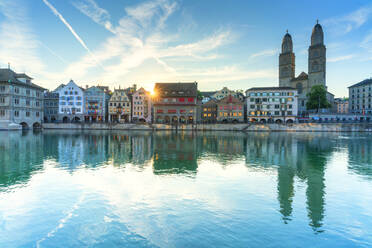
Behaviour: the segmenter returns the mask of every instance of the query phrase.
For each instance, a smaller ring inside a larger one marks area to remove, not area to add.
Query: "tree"
[[[203,99],[203,95],[198,89],[197,94],[197,98],[198,100],[202,100]]]
[[[307,94],[307,98],[308,98],[306,105],[306,106],[308,110],[312,110],[316,109],[318,113],[320,108],[330,108],[331,106],[327,99],[327,93],[326,88],[322,85],[316,85],[312,87],[310,93]]]

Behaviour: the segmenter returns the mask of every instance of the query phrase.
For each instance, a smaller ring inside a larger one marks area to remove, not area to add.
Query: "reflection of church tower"
[[[280,206],[280,212],[283,216],[284,221],[290,220],[290,217],[292,213],[292,204],[294,193],[294,172],[292,168],[291,168],[287,165],[280,165],[278,169],[278,187],[277,185],[278,193],[278,198]]]
[[[326,81],[326,48],[324,44],[324,36],[323,31],[321,26],[318,22],[314,27],[312,31],[311,40],[311,44],[309,48],[308,68],[308,72],[309,88],[315,85],[319,84],[325,86],[326,84],[325,79]]]
[[[293,45],[291,35],[287,32],[284,37],[282,43],[282,49],[281,53],[279,57],[279,86],[282,87],[286,87],[284,86],[290,87],[291,85],[290,86],[291,78],[292,80],[295,76],[295,56],[293,52]]]

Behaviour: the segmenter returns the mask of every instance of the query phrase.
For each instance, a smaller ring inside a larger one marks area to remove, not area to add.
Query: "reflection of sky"
[[[186,173],[155,174],[153,166],[155,160],[151,159],[139,166],[129,159],[121,161],[122,166],[116,166],[113,159],[104,159],[94,170],[88,169],[87,158],[82,156],[83,167],[65,170],[56,159],[44,160],[42,171],[32,173],[22,187],[14,186],[0,193],[0,246],[33,246],[38,240],[41,248],[59,244],[63,246],[98,246],[104,244],[114,246],[113,240],[124,242],[130,247],[183,247],[197,244],[201,247],[221,246],[245,247],[248,242],[259,248],[269,243],[275,246],[307,246],[316,242],[322,247],[336,246],[341,247],[372,244],[372,239],[368,236],[372,229],[372,214],[369,207],[372,202],[372,184],[369,179],[354,173],[349,167],[349,152],[345,143],[338,144],[332,136],[319,136],[319,142],[297,134],[293,136],[273,136],[273,141],[267,136],[236,137],[235,148],[242,144],[238,158],[231,163],[219,158],[210,159],[217,150],[210,144],[205,147],[198,138],[192,139],[182,138],[182,142],[192,142],[197,164],[196,173],[191,177]],[[289,147],[276,161],[269,158],[274,154],[267,154],[266,166],[245,163],[254,160],[254,149],[247,149],[251,145],[267,152],[265,143],[273,143],[280,150]],[[321,233],[314,235],[314,231],[309,225],[314,217],[310,211],[321,211]],[[323,188],[309,192],[309,180],[323,180]],[[123,141],[122,146],[134,147],[126,137]],[[163,142],[172,142],[174,136],[162,137]],[[289,154],[298,152],[296,162]],[[309,194],[315,199],[313,205],[309,204]],[[147,144],[143,136],[137,144]],[[323,206],[316,204],[319,199],[324,199]],[[318,142],[324,143],[322,149],[318,151]],[[98,139],[116,146],[105,139]],[[314,159],[324,161],[316,164]],[[84,142],[83,150],[89,144]],[[283,221],[285,214],[289,220]],[[58,149],[59,160],[62,154]]]

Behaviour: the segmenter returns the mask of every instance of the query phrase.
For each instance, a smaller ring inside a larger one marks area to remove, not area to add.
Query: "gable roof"
[[[254,87],[252,88],[251,88],[247,90],[246,91],[246,92],[251,91],[259,91],[272,90],[276,91],[274,90],[296,90],[295,88],[289,87]]]
[[[22,86],[27,86],[33,88],[35,88],[41,90],[45,90],[44,88],[35,84],[31,82],[27,82],[27,83],[20,81],[19,78],[25,78],[31,80],[32,78],[23,73],[19,74],[18,74],[12,70],[7,68],[1,68],[0,71],[0,82],[14,83],[15,84]]]
[[[365,85],[369,85],[372,84],[372,78],[368,78],[370,79],[366,79],[360,82],[348,87],[348,88],[361,86]]]
[[[298,81],[307,80],[308,78],[308,74],[304,72],[302,72],[298,75],[299,76],[294,78],[290,81]]]
[[[193,83],[156,83],[155,86],[154,91],[161,97],[183,97],[181,96],[188,97],[196,97],[197,95],[197,83],[195,82]]]
[[[228,103],[237,104],[243,104],[243,102],[242,102],[237,98],[233,96],[230,94],[219,101],[218,104],[222,104],[220,103],[224,104]]]

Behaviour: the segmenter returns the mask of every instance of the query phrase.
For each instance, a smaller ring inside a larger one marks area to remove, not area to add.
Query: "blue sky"
[[[327,52],[327,85],[329,90],[337,96],[347,96],[347,87],[366,78],[372,77],[372,2],[365,0],[341,1],[260,1],[232,0],[228,1],[216,0],[162,0],[148,1],[126,0],[0,0],[0,67],[6,67],[9,61],[13,70],[25,72],[34,78],[34,82],[51,89],[71,79],[81,85],[108,85],[112,88],[128,86],[134,83],[151,90],[155,82],[182,81],[197,81],[201,90],[221,89],[224,85],[232,89],[245,89],[258,86],[278,86],[278,56],[282,38],[287,28],[293,39],[296,58],[296,76],[303,71],[307,72],[307,54],[312,28],[318,18],[324,29]]]

